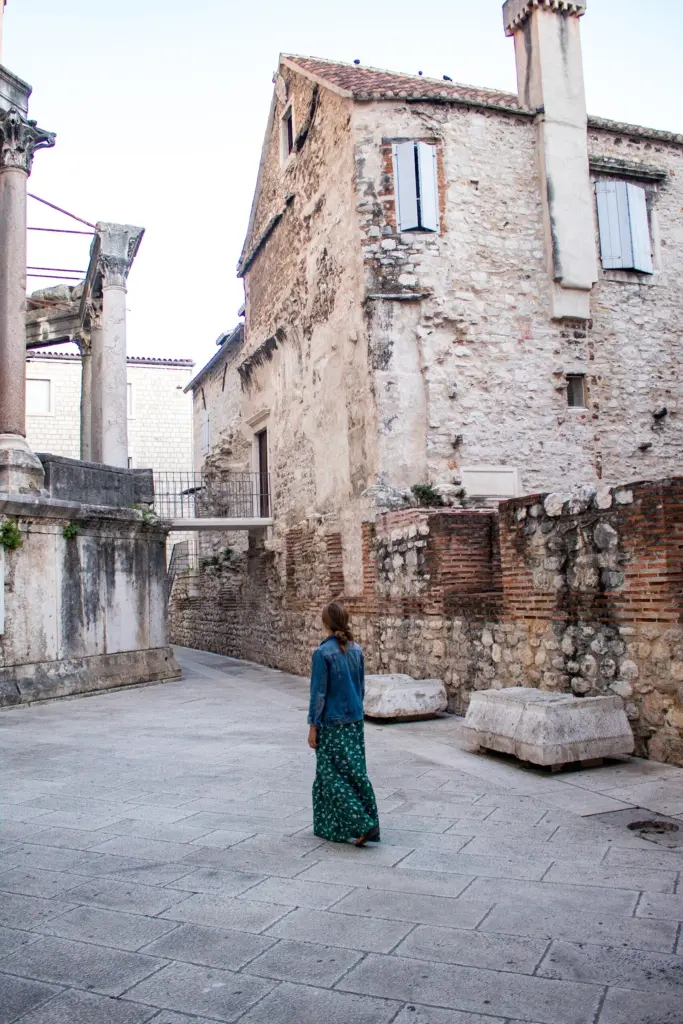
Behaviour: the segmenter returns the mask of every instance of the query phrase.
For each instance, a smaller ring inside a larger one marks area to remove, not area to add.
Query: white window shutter
[[[645,273],[653,274],[652,251],[648,215],[646,191],[642,187],[629,183],[625,186],[627,191],[631,238],[632,242],[632,269]]]
[[[202,454],[207,454],[210,450],[210,418],[208,412],[206,412],[203,418],[201,428],[201,444]]]
[[[597,181],[596,189],[602,261],[604,269],[630,268],[632,264],[632,250],[631,235],[628,211],[628,198],[625,183],[616,181]]]
[[[397,221],[399,231],[411,230],[418,227],[417,183],[416,178],[415,155],[415,142],[410,142],[394,144],[394,162],[395,192],[397,207]]]
[[[437,157],[436,146],[420,142],[417,145],[420,193],[421,215],[421,227],[427,230],[439,231],[439,215]]]

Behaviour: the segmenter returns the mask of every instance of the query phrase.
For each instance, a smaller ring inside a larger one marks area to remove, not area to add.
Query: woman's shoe
[[[380,830],[378,826],[374,826],[363,836],[362,836],[355,841],[355,845],[358,847],[362,847],[369,842],[378,842],[380,838]]]

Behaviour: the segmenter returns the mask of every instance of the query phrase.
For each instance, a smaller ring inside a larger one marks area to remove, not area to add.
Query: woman
[[[345,842],[353,838],[357,846],[380,841],[379,821],[374,792],[366,772],[363,718],[364,678],[364,661],[362,649],[355,643],[349,627],[349,615],[340,603],[332,602],[323,609],[322,620],[329,635],[313,653],[310,691],[309,726],[309,744],[316,752],[317,769],[313,790],[313,826],[315,835],[334,842]]]

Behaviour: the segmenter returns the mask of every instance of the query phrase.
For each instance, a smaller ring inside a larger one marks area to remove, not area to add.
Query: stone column
[[[92,461],[91,436],[92,396],[92,354],[90,332],[84,333],[77,338],[81,357],[81,391],[80,414],[80,458],[85,461]]]
[[[26,85],[25,107],[23,111],[14,106],[0,110],[0,440],[0,492],[27,492],[40,490],[43,482],[43,466],[30,450],[25,438],[26,286],[27,247],[26,242],[26,190],[34,153],[37,149],[54,145],[55,135],[40,129],[26,117],[29,87]]]
[[[126,280],[143,234],[143,229],[130,226],[97,223],[94,255],[97,262],[97,270],[101,280],[102,304],[101,326],[91,331],[92,351],[92,385],[91,452],[94,461],[125,468],[128,464],[127,408],[126,287]]]

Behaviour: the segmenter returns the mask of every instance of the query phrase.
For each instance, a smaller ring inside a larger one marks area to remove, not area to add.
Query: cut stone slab
[[[374,719],[411,720],[433,717],[447,710],[448,700],[444,682],[438,679],[416,680],[412,676],[400,674],[378,674],[366,676],[364,708],[366,717]]]
[[[475,746],[514,755],[521,760],[544,766],[556,766],[630,754],[634,748],[634,739],[621,698],[614,696],[580,698],[572,695],[543,692],[532,688],[516,687],[499,690],[490,690],[473,693],[463,728],[464,737]]]

